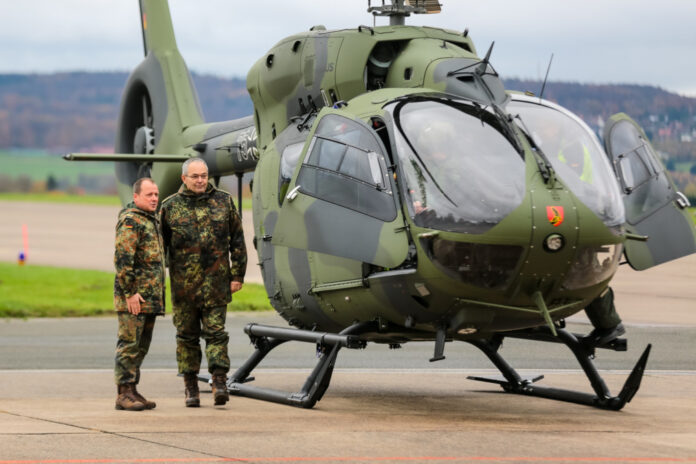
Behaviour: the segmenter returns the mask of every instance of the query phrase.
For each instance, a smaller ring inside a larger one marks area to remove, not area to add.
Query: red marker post
[[[22,224],[22,230],[23,248],[20,252],[18,258],[18,264],[23,266],[28,258],[28,229],[26,224]]]

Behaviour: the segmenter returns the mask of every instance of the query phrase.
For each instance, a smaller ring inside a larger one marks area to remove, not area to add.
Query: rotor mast
[[[412,14],[424,14],[439,13],[441,10],[441,5],[438,0],[381,0],[381,6],[372,6],[372,0],[368,0],[368,12],[375,16],[388,16],[390,20],[390,25],[405,25],[405,18]]]

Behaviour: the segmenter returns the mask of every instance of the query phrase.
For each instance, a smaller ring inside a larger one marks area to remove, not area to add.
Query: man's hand
[[[230,283],[230,287],[231,293],[234,293],[240,290],[241,290],[243,284],[242,283],[242,282],[235,281],[231,281]]]
[[[141,303],[146,302],[138,292],[130,297],[126,298],[127,306],[129,312],[134,315],[138,315],[141,310]]]

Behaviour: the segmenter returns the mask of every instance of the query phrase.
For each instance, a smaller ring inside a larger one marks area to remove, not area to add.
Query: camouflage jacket
[[[114,286],[114,306],[117,311],[127,311],[126,298],[139,293],[145,301],[141,306],[141,312],[148,314],[163,314],[165,309],[165,262],[164,247],[157,217],[153,214],[137,208],[133,203],[129,203],[119,214],[116,231],[114,263],[116,271]]]
[[[237,213],[230,194],[215,188],[211,184],[203,194],[195,194],[183,185],[178,192],[163,201],[160,213],[165,248],[167,253],[172,289],[173,304],[192,304],[202,307],[224,306],[231,301],[230,281],[234,280],[242,282],[246,269],[247,258],[241,221]]]

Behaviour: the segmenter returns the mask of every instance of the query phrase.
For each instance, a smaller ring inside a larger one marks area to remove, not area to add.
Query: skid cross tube
[[[249,336],[255,347],[255,351],[247,360],[231,377],[227,384],[229,394],[305,408],[312,408],[323,396],[329,385],[339,350],[343,347],[356,349],[365,347],[365,343],[355,335],[375,328],[376,324],[372,322],[355,323],[338,334],[269,326],[252,323],[247,325],[244,330]],[[300,341],[316,344],[319,360],[299,392],[289,392],[248,385],[254,378],[249,376],[252,371],[272,350],[286,341]]]
[[[643,376],[651,348],[649,343],[634,367],[618,396],[612,396],[604,381],[592,361],[591,353],[575,335],[564,329],[556,327],[559,340],[569,347],[580,364],[592,387],[594,394],[534,385],[542,376],[531,379],[522,379],[519,375],[503,358],[498,352],[502,338],[492,340],[467,340],[467,342],[479,348],[494,364],[500,371],[505,379],[501,380],[470,376],[469,379],[498,384],[507,392],[564,401],[617,411],[623,408],[633,397],[638,390]]]

